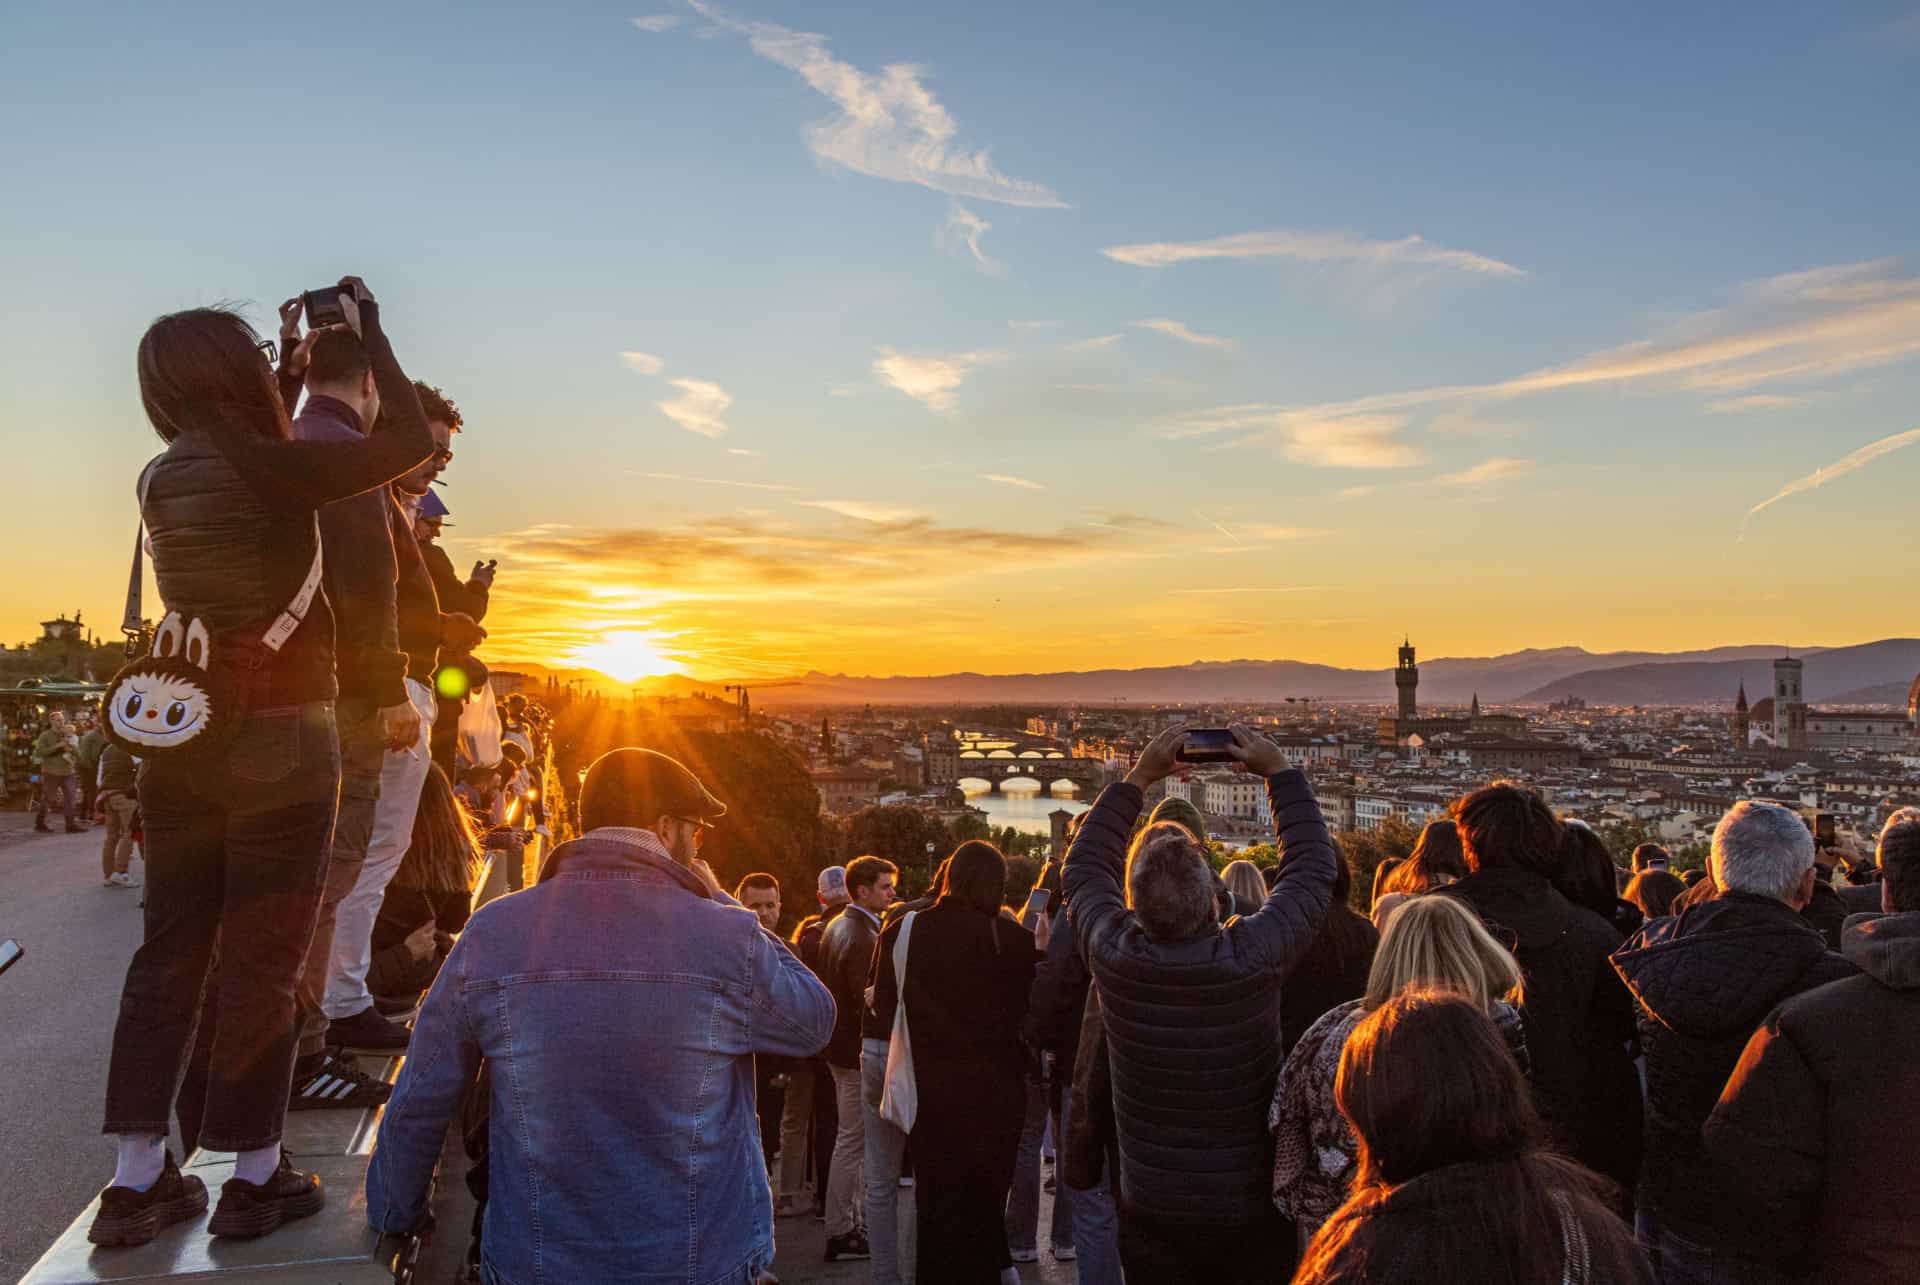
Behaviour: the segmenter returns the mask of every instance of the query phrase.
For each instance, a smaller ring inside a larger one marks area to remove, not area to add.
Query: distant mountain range
[[[864,677],[811,672],[793,679],[748,684],[759,707],[872,704],[1123,703],[1181,704],[1214,701],[1277,702],[1291,698],[1335,702],[1394,702],[1392,669],[1355,670],[1288,660],[1236,660],[1151,668],[995,675],[965,673],[920,677]],[[1731,704],[1742,681],[1753,703],[1772,693],[1771,662],[1786,651],[1779,643],[1671,653],[1639,652],[1593,653],[1577,647],[1531,649],[1489,658],[1439,658],[1421,662],[1421,705],[1464,705],[1476,695],[1486,704],[1545,703],[1575,695],[1595,704]],[[1920,639],[1890,639],[1847,647],[1795,649],[1806,662],[1805,692],[1809,702],[1835,704],[1902,703],[1920,664]],[[720,694],[724,683],[671,676],[646,680],[637,686],[651,695]],[[543,667],[500,662],[501,667],[545,674]]]

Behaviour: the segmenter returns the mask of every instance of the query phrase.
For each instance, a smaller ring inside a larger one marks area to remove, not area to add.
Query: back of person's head
[[[1488,1014],[1470,1001],[1447,993],[1415,991],[1397,996],[1362,1019],[1342,1049],[1335,1096],[1360,1142],[1360,1169],[1346,1203],[1332,1215],[1308,1247],[1295,1283],[1376,1280],[1473,1280],[1516,1285],[1570,1279],[1614,1282],[1645,1278],[1644,1266],[1628,1229],[1603,1203],[1606,1181],[1544,1150],[1544,1131],[1522,1074]],[[1585,1242],[1582,1269],[1574,1269],[1564,1228],[1572,1222]],[[1437,1191],[1429,1201],[1413,1195],[1408,1216],[1396,1219],[1397,1189]]]
[[[1674,914],[1673,902],[1685,892],[1687,885],[1670,871],[1656,867],[1644,870],[1634,876],[1623,894],[1624,898],[1638,907],[1648,920]]]
[[[1194,838],[1204,845],[1209,837],[1203,815],[1195,805],[1186,799],[1175,796],[1169,796],[1156,805],[1148,819],[1149,827],[1165,822],[1172,822],[1184,826]]]
[[[1147,825],[1133,840],[1126,867],[1127,902],[1148,938],[1155,941],[1177,941],[1201,936],[1216,929],[1218,922],[1214,874],[1207,858],[1207,851],[1186,826],[1176,822],[1161,821]]]
[[[437,765],[429,765],[415,814],[410,844],[393,882],[396,886],[441,892],[471,892],[477,871],[479,845],[469,815],[459,802],[447,778]]]
[[[1497,782],[1468,794],[1460,803],[1456,820],[1468,870],[1473,871],[1507,867],[1526,869],[1542,875],[1550,875],[1557,863],[1562,825],[1537,792],[1511,782]]]
[[[822,906],[827,907],[846,903],[849,899],[845,866],[834,865],[822,869],[817,878],[817,899]]]
[[[1636,846],[1631,856],[1630,862],[1632,871],[1636,873],[1649,869],[1670,869],[1672,863],[1671,852],[1660,843],[1646,842]]]
[[[1619,896],[1613,861],[1603,841],[1585,822],[1570,818],[1563,822],[1559,858],[1549,876],[1555,887],[1571,902],[1608,918],[1613,912]]]
[[[1371,902],[1376,903],[1388,892],[1398,890],[1393,887],[1397,874],[1406,864],[1405,859],[1390,857],[1382,860],[1375,869],[1374,873]]]
[[[1889,817],[1878,838],[1876,860],[1882,874],[1883,908],[1893,912],[1920,911],[1920,808],[1902,808]]]
[[[1686,888],[1691,889],[1708,876],[1703,868],[1693,868],[1681,872],[1679,877]]]
[[[886,875],[898,875],[898,868],[892,863],[876,856],[864,855],[854,859],[845,865],[845,881],[849,896],[854,897],[863,891],[871,889]]]
[[[1425,824],[1409,859],[1398,865],[1382,891],[1422,894],[1463,878],[1468,872],[1458,828],[1452,818],[1439,818]]]
[[[1522,1073],[1482,1004],[1444,990],[1412,990],[1389,998],[1357,1025],[1345,1044],[1336,1081],[1336,1098],[1361,1143],[1361,1182],[1398,1184],[1443,1166],[1526,1155],[1544,1146],[1544,1132]],[[1393,923],[1425,899],[1417,899],[1402,908]]]
[[[137,349],[137,372],[144,411],[159,437],[170,444],[183,432],[200,429],[218,435],[288,438],[292,433],[273,370],[260,348],[258,335],[237,313],[221,308],[200,308],[165,315],[150,324]]]
[[[996,915],[1001,911],[1006,879],[1006,863],[1003,854],[992,844],[979,840],[970,840],[959,845],[947,859],[940,888],[941,900],[951,900],[987,915]]]
[[[1221,873],[1221,879],[1228,890],[1241,900],[1257,907],[1265,902],[1268,890],[1259,868],[1252,862],[1242,858],[1229,863]]]
[[[357,393],[370,385],[371,361],[360,339],[347,328],[335,328],[322,331],[315,337],[310,347],[305,383],[310,392],[331,393],[338,391]]]
[[[1798,813],[1775,802],[1744,800],[1735,804],[1720,820],[1713,834],[1709,865],[1716,884],[1721,891],[1737,891],[1797,904],[1805,877],[1814,864],[1815,847],[1812,833]]]
[[[1518,1006],[1523,998],[1522,973],[1513,955],[1492,936],[1474,911],[1451,896],[1420,896],[1409,898],[1386,921],[1369,975],[1365,999],[1366,1008],[1377,1008],[1407,990],[1432,989],[1458,994],[1487,1009],[1499,1000]]]

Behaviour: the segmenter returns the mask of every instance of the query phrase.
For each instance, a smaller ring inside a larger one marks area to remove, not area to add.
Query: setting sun
[[[623,630],[604,634],[599,641],[577,648],[568,658],[572,662],[595,669],[620,682],[631,683],[644,678],[684,672],[681,663],[663,650],[664,640],[661,636],[640,631]]]

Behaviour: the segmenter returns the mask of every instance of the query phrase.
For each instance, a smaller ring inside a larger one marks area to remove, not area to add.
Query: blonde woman
[[[1268,891],[1262,872],[1253,862],[1243,859],[1237,859],[1226,866],[1222,873],[1222,883],[1236,898],[1236,913],[1252,914],[1266,903]]]
[[[1487,1010],[1523,1073],[1529,1070],[1521,1012],[1522,974],[1512,954],[1494,939],[1471,909],[1449,897],[1416,897],[1403,904],[1388,920],[1370,971],[1365,996],[1333,1008],[1305,1032],[1282,1067],[1268,1120],[1275,1139],[1274,1202],[1307,1239],[1344,1201],[1358,1166],[1359,1144],[1335,1099],[1335,1081],[1347,1038],[1367,1015],[1412,988],[1453,992]]]

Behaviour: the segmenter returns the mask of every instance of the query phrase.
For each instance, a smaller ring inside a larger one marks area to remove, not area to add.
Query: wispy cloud
[[[620,354],[622,362],[629,368],[645,375],[658,375],[664,367],[662,359],[655,355],[639,351],[625,351]]]
[[[1156,268],[1193,260],[1212,259],[1248,260],[1277,258],[1314,263],[1354,263],[1375,266],[1438,266],[1487,276],[1518,277],[1527,275],[1523,270],[1498,259],[1475,253],[1436,246],[1416,235],[1390,241],[1370,239],[1352,231],[1311,231],[1292,229],[1273,229],[1187,242],[1152,242],[1110,246],[1101,251],[1110,259],[1134,266]]]
[[[1238,348],[1238,342],[1230,338],[1199,333],[1178,321],[1165,318],[1154,318],[1132,322],[1133,327],[1154,330],[1194,346],[1229,350]]]
[[[1061,351],[1074,352],[1082,352],[1103,350],[1120,342],[1124,337],[1123,333],[1115,332],[1067,342],[1060,345]]]
[[[1440,475],[1432,480],[1439,485],[1458,487],[1473,487],[1529,475],[1536,471],[1536,462],[1530,459],[1503,457],[1495,457],[1463,470]]]
[[[676,378],[668,381],[681,391],[681,397],[658,403],[658,409],[684,429],[704,436],[717,437],[724,435],[730,428],[723,417],[734,400],[718,383],[690,378]]]
[[[1833,463],[1788,483],[1774,494],[1749,509],[1743,519],[1741,529],[1742,539],[1753,518],[1766,509],[1790,497],[1816,489],[1850,474],[1884,456],[1920,442],[1920,427],[1880,439],[1850,453]]]
[[[936,233],[936,245],[947,253],[971,259],[975,266],[988,275],[998,277],[1006,275],[1007,265],[983,252],[981,241],[993,224],[954,200],[951,205],[946,219]]]
[[[1735,398],[1707,402],[1705,409],[1711,413],[1720,414],[1735,414],[1785,409],[1806,405],[1811,399],[1804,396],[1769,394],[1756,394]]]
[[[790,485],[690,476],[667,472],[649,472],[633,471],[632,475],[649,479],[671,481],[682,483],[718,486],[773,492],[796,492],[803,489]]]
[[[1292,439],[1301,423],[1348,420],[1449,405],[1468,407],[1580,389],[1610,389],[1664,393],[1691,391],[1733,392],[1784,381],[1810,381],[1908,360],[1920,354],[1920,279],[1902,272],[1892,260],[1820,268],[1763,279],[1744,286],[1728,306],[1687,317],[1661,338],[1636,341],[1495,382],[1435,386],[1307,405],[1240,403],[1189,412],[1159,423],[1151,431],[1170,440],[1231,433],[1229,447]]]
[[[650,33],[658,33],[667,31],[681,24],[684,20],[683,16],[671,14],[659,14],[632,18],[631,23],[636,29]]]
[[[764,455],[764,452],[754,449],[735,447],[727,448],[727,454],[742,457],[760,457]]]
[[[1045,490],[1045,486],[1041,483],[1017,476],[998,473],[983,473],[979,475],[982,479],[1002,485],[1036,491]]]
[[[1425,453],[1398,436],[1408,419],[1405,415],[1375,414],[1333,419],[1310,419],[1289,423],[1283,431],[1282,449],[1287,458],[1318,467],[1357,469],[1392,469],[1413,467],[1425,462]]]
[[[797,501],[804,506],[825,510],[841,516],[879,525],[894,525],[925,520],[929,515],[923,511],[901,506],[861,500],[834,500]]]
[[[1063,322],[1056,320],[1009,320],[1007,324],[1015,334],[1025,334],[1037,331],[1057,328],[1061,326]]]
[[[1426,426],[1428,431],[1438,434],[1463,437],[1511,437],[1533,432],[1534,425],[1524,422],[1488,419],[1465,410],[1453,410],[1436,415]]]
[[[925,69],[909,64],[889,64],[872,74],[834,57],[824,36],[733,16],[705,0],[688,0],[694,10],[717,27],[746,36],[754,53],[795,73],[840,109],[838,116],[807,129],[808,148],[821,160],[876,178],[918,185],[957,196],[1021,206],[1059,208],[1066,204],[1044,184],[1010,177],[998,170],[987,149],[970,149],[957,145],[958,125],[924,82]]]
[[[997,354],[974,352],[940,355],[914,355],[902,353],[890,348],[883,348],[873,364],[873,372],[881,382],[937,411],[949,411],[955,404],[957,391],[971,370],[979,364],[997,359]]]

